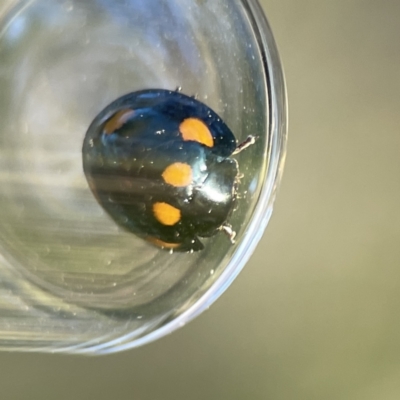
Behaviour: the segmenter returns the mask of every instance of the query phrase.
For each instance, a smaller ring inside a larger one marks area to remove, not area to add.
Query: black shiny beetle
[[[180,251],[199,251],[204,247],[198,237],[210,237],[221,231],[225,231],[233,243],[235,233],[227,222],[236,201],[238,180],[238,163],[232,156],[252,144],[256,139],[250,135],[243,144],[237,145],[234,135],[218,115],[202,103],[177,91],[150,89],[136,92],[123,96],[112,103],[97,116],[87,131],[83,145],[83,168],[90,187],[99,202],[114,220],[129,231],[162,248]]]

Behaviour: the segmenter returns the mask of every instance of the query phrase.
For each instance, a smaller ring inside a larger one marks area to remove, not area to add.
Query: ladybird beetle
[[[120,225],[131,232],[162,248],[180,251],[196,251],[204,248],[198,237],[210,237],[223,230],[234,241],[235,233],[227,222],[236,202],[239,178],[238,163],[232,156],[252,144],[256,138],[250,136],[238,146],[232,132],[216,113],[200,101],[176,91],[151,89],[131,93],[114,101],[97,116],[87,131],[83,145],[83,167],[90,189],[107,213]]]

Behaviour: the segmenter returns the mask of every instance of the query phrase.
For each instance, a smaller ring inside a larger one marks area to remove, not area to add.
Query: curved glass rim
[[[265,14],[258,0],[242,0],[242,4],[253,20],[256,31],[259,49],[262,55],[267,86],[268,102],[267,106],[269,143],[267,158],[267,170],[262,189],[250,223],[244,236],[233,255],[230,262],[213,285],[196,301],[189,308],[166,323],[162,321],[160,325],[150,332],[143,332],[139,338],[137,331],[129,333],[119,338],[91,346],[89,342],[78,346],[60,349],[61,352],[105,354],[117,352],[141,346],[156,340],[168,334],[185,325],[205,310],[221,296],[241,271],[253,253],[261,238],[270,219],[276,194],[282,175],[286,152],[288,111],[287,113],[286,85],[282,66],[275,41]]]

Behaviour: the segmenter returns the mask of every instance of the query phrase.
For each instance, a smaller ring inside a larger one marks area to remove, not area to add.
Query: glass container
[[[284,79],[274,39],[261,7],[256,0],[2,0],[0,11],[0,183],[0,349],[7,350],[104,354],[145,344],[181,327],[212,304],[240,272],[260,239],[269,219],[284,160],[287,116]],[[82,169],[82,145],[87,129],[97,114],[112,101],[127,93],[142,89],[159,88],[172,90],[179,86],[184,94],[193,95],[220,115],[240,143],[250,135],[257,136],[257,142],[236,156],[241,174],[238,202],[229,222],[237,233],[234,245],[222,233],[203,241],[205,250],[192,253],[169,252],[155,247],[121,228],[105,213],[90,191]]]

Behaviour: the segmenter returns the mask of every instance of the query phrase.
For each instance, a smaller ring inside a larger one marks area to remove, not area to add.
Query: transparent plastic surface
[[[0,182],[0,348],[11,350],[59,351],[105,353],[141,345],[164,335],[183,325],[211,304],[230,284],[252,253],[268,221],[283,164],[286,129],[286,110],[284,81],[274,41],[261,9],[256,0],[87,0],[83,1],[34,0],[30,1],[5,1],[0,7]],[[172,253],[157,248],[117,226],[103,210],[90,191],[82,169],[82,141],[92,120],[106,105],[126,93],[149,88],[174,89],[181,86],[183,93],[196,96],[221,116],[241,143],[249,134],[258,136],[257,143],[236,156],[242,176],[237,207],[229,221],[237,233],[234,246],[222,233],[204,241],[205,249],[196,253]]]

